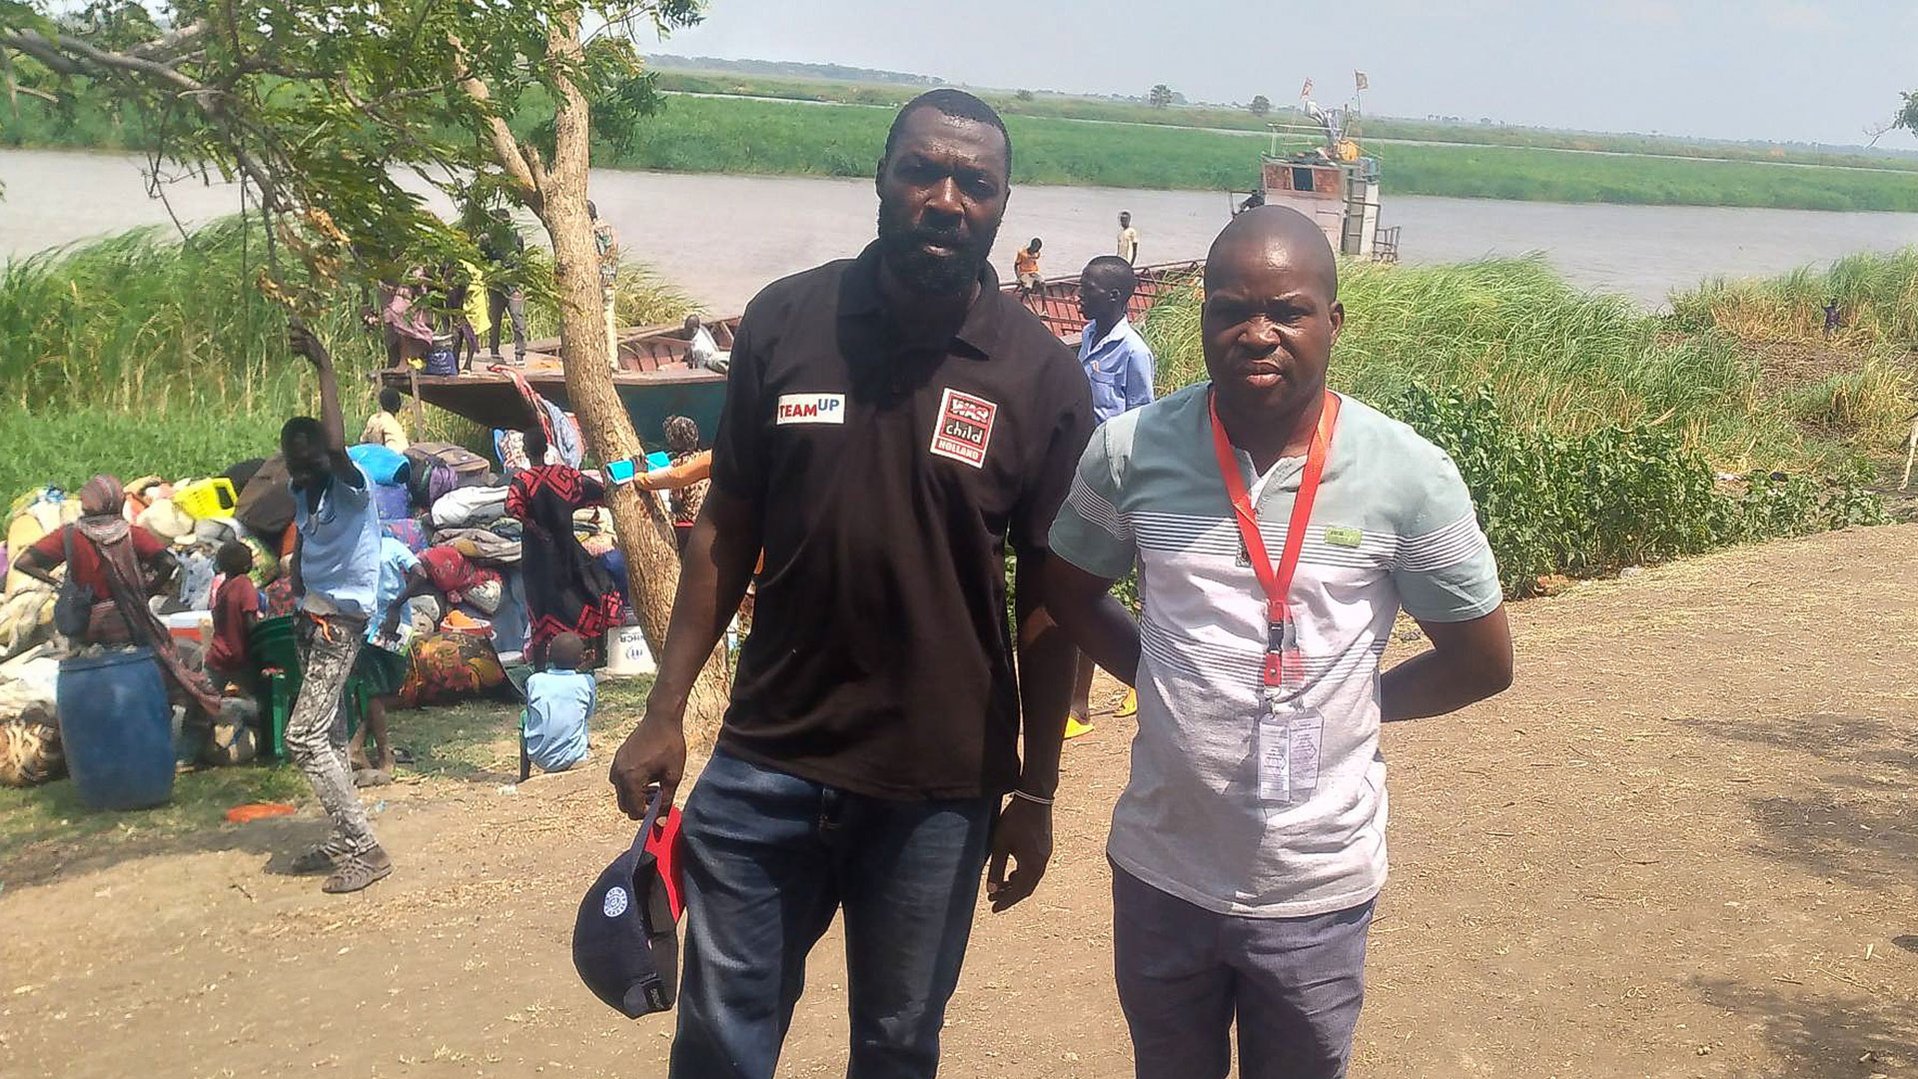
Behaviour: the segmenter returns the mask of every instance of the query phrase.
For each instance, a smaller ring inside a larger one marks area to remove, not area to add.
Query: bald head
[[[1206,284],[1208,292],[1225,286],[1226,275],[1239,275],[1258,267],[1274,268],[1282,266],[1301,284],[1313,284],[1322,290],[1319,297],[1327,306],[1337,300],[1338,284],[1337,259],[1323,232],[1310,218],[1288,207],[1263,206],[1236,215],[1215,240],[1207,257]]]
[[[1210,247],[1205,273],[1206,292],[1202,317],[1202,342],[1217,404],[1231,431],[1237,445],[1261,430],[1289,437],[1298,418],[1312,414],[1324,391],[1326,370],[1345,315],[1337,299],[1337,260],[1326,238],[1314,221],[1289,208],[1268,206],[1239,213]]]

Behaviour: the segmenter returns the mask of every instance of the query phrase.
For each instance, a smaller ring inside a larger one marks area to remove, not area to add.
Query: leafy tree
[[[662,32],[698,21],[701,0],[340,0],[236,6],[229,0],[95,0],[80,9],[63,0],[0,0],[0,76],[12,92],[29,61],[54,77],[35,91],[102,94],[113,108],[140,116],[159,139],[156,159],[237,179],[264,218],[272,246],[259,284],[297,317],[327,291],[401,277],[407,267],[477,258],[473,239],[437,218],[403,178],[419,181],[470,207],[502,199],[531,210],[553,244],[554,280],[527,285],[552,289],[558,302],[567,389],[593,453],[603,461],[633,456],[641,447],[611,378],[593,234],[586,207],[590,133],[620,139],[660,101],[632,43],[636,31]],[[676,576],[676,556],[652,501],[629,485],[613,488],[608,500],[629,565],[630,588],[655,651],[664,639]],[[726,671],[717,652],[694,692],[689,711],[696,725],[715,726],[726,698]]]
[[[1918,134],[1918,92],[1901,92],[1902,104],[1892,120],[1891,128],[1902,129]]]
[[[1262,94],[1254,97],[1248,105],[1249,110],[1254,116],[1263,117],[1270,114],[1272,106],[1269,98]]]
[[[1174,99],[1174,94],[1168,85],[1162,83],[1153,85],[1148,95],[1148,102],[1151,107],[1164,109],[1171,105]]]
[[[1032,91],[1028,89],[1018,89],[1015,94],[1015,99],[1021,102],[1029,102],[1034,99],[1034,95]]]

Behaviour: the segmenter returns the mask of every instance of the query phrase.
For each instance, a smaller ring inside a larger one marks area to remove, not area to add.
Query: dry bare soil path
[[[1894,526],[1737,551],[1519,606],[1519,684],[1503,698],[1459,716],[1391,729],[1393,874],[1377,918],[1354,1076],[1868,1077],[1918,1075],[1918,687],[1918,526]],[[500,775],[396,787],[379,822],[400,869],[365,895],[335,900],[276,870],[319,826],[311,815],[52,859],[0,857],[0,1073],[17,1076],[663,1076],[670,1020],[621,1021],[578,987],[566,945],[582,887],[628,835],[597,767],[500,792]],[[982,913],[946,1035],[946,1075],[1114,1078],[1131,1075],[1126,1037],[1109,979],[1109,876],[1100,850],[1109,807],[1126,776],[1128,725],[1109,717],[1068,749],[1057,860],[1037,897],[1005,916]],[[837,931],[819,948],[781,1071],[793,1077],[843,1074],[845,997]],[[598,761],[634,716],[618,716],[598,740]]]

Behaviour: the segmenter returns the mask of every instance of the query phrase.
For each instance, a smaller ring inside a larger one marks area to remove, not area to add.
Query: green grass
[[[1826,152],[1787,146],[1701,141],[1645,135],[1574,132],[1525,127],[1372,117],[1363,120],[1364,137],[1663,156],[1704,157],[1735,161],[1834,165],[1918,172],[1918,158],[1888,154]],[[1309,125],[1304,115],[1286,106],[1283,95],[1269,95],[1282,105],[1264,118],[1242,108],[1184,106],[1159,109],[1147,105],[1041,92],[1024,99],[1012,92],[973,90],[1005,114],[1177,127],[1227,129],[1266,133],[1268,124]],[[675,69],[657,71],[661,90],[866,105],[896,108],[926,87],[880,83],[857,83],[818,79],[780,78]]]
[[[154,473],[174,479],[220,471],[242,459],[273,454],[282,421],[316,408],[317,392],[309,367],[285,349],[285,315],[254,288],[261,250],[258,233],[225,220],[195,232],[188,246],[160,228],[135,231],[65,250],[0,264],[0,430],[23,433],[0,456],[0,497],[8,500],[32,486],[50,482],[72,489],[94,472],[109,471],[127,478]],[[336,352],[349,437],[374,407],[374,386],[363,376],[385,364],[380,339],[358,323],[358,296],[345,294],[314,324]],[[676,321],[691,302],[645,269],[636,267],[621,275],[621,318],[636,324]],[[466,442],[474,429],[446,413],[428,409],[428,435]],[[557,314],[550,301],[529,299],[529,328],[535,337],[557,333]]]
[[[119,812],[92,810],[82,804],[70,778],[27,789],[0,787],[0,847],[27,856],[39,847],[85,843],[89,851],[98,851],[110,843],[163,840],[216,828],[240,827],[224,823],[224,812],[233,806],[254,802],[293,802],[310,795],[310,788],[298,770],[288,765],[258,765],[196,771],[176,777],[172,800],[154,809]]]
[[[1642,313],[1624,297],[1581,292],[1567,284],[1540,258],[1421,267],[1348,264],[1342,268],[1341,295],[1349,316],[1331,368],[1334,385],[1374,402],[1396,399],[1413,385],[1490,388],[1508,414],[1564,436],[1583,436],[1611,425],[1656,425],[1679,433],[1684,442],[1729,471],[1806,465],[1866,447],[1889,417],[1912,404],[1909,386],[1879,383],[1869,406],[1816,433],[1797,423],[1799,410],[1767,393],[1760,356],[1730,335],[1711,330],[1677,333],[1666,320]],[[1160,381],[1168,388],[1203,378],[1195,301],[1160,304],[1149,316],[1144,329],[1160,360]]]
[[[1342,266],[1340,294],[1348,316],[1329,371],[1332,385],[1402,419],[1452,454],[1471,489],[1510,595],[1530,595],[1544,576],[1600,574],[1727,545],[1883,520],[1883,508],[1866,492],[1867,456],[1885,454],[1887,430],[1915,409],[1909,378],[1868,355],[1818,381],[1781,389],[1767,377],[1768,355],[1714,326],[1686,332],[1619,297],[1578,292],[1537,258],[1418,268],[1359,263]],[[1197,294],[1160,302],[1145,319],[1143,332],[1155,349],[1161,393],[1205,378]],[[1748,477],[1740,484],[1720,484],[1720,471]]]
[[[311,789],[303,775],[290,764],[254,764],[189,772],[176,777],[172,799],[164,807],[126,812],[94,811],[83,805],[68,778],[25,790],[0,787],[0,848],[24,858],[80,843],[92,854],[130,843],[165,841],[214,830],[246,828],[224,822],[224,812],[233,806],[253,802],[312,803]],[[391,712],[395,743],[413,752],[417,763],[402,770],[403,781],[509,783],[516,781],[518,765],[517,724],[520,706],[512,701],[482,700],[453,705]],[[594,762],[605,762],[640,715],[652,680],[637,678],[602,682],[591,738]]]
[[[1806,266],[1776,277],[1757,279],[1712,278],[1693,288],[1672,294],[1673,320],[1688,329],[1719,328],[1748,339],[1823,343],[1823,307],[1829,299],[1839,301],[1843,325],[1834,342],[1841,346],[1891,347],[1901,351],[1918,347],[1918,246],[1895,252],[1854,254],[1822,267]]]
[[[1614,157],[1525,148],[1375,145],[1388,193],[1549,201],[1744,206],[1750,207],[1918,211],[1918,184],[1902,172],[1780,167],[1750,162]],[[891,113],[886,109],[819,106],[762,101],[677,97],[643,127],[624,151],[601,145],[599,161],[611,165],[687,172],[871,176]],[[1015,182],[1163,189],[1243,190],[1256,181],[1262,139],[1180,128],[1087,124],[1059,118],[1011,116],[1007,122],[1013,140]]]
[[[1374,120],[1367,129],[1374,135],[1418,135],[1472,142],[1467,132],[1501,145],[1445,146],[1373,144],[1369,150],[1381,159],[1386,193],[1545,201],[1795,208],[1842,211],[1918,211],[1918,185],[1909,173],[1918,163],[1872,157],[1852,160],[1868,169],[1782,167],[1762,153],[1749,160],[1684,160],[1674,156],[1624,157],[1572,153],[1526,144],[1552,140],[1522,129],[1436,127],[1436,131],[1400,130]],[[1194,110],[1153,110],[1119,104],[1039,97],[1027,103],[1006,98],[1018,182],[1199,190],[1245,189],[1255,182],[1264,139],[1160,122],[1177,118],[1196,123],[1263,128],[1256,118]],[[674,96],[621,147],[603,137],[595,152],[595,164],[689,172],[867,177],[873,171],[896,100],[911,95],[908,89],[878,87],[843,96],[882,99],[877,107],[807,105],[795,102]],[[4,138],[20,145],[135,147],[145,143],[136,123],[118,122],[82,102],[67,116],[34,99],[24,99]],[[528,130],[551,116],[536,93],[523,102],[514,126]],[[1730,158],[1737,154],[1681,144],[1666,150]],[[1569,140],[1590,149],[1613,145],[1580,137]],[[1125,120],[1124,124],[1080,122],[1100,118]],[[668,80],[688,84],[689,77],[671,72]]]

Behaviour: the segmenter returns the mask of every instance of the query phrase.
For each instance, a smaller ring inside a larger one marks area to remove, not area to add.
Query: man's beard
[[[977,279],[988,259],[998,231],[998,221],[983,232],[972,231],[963,223],[951,228],[915,228],[910,222],[893,220],[882,202],[878,220],[878,238],[888,266],[902,285],[918,294],[928,296],[949,296],[968,290]],[[926,242],[950,248],[950,254],[934,253],[923,247]]]

